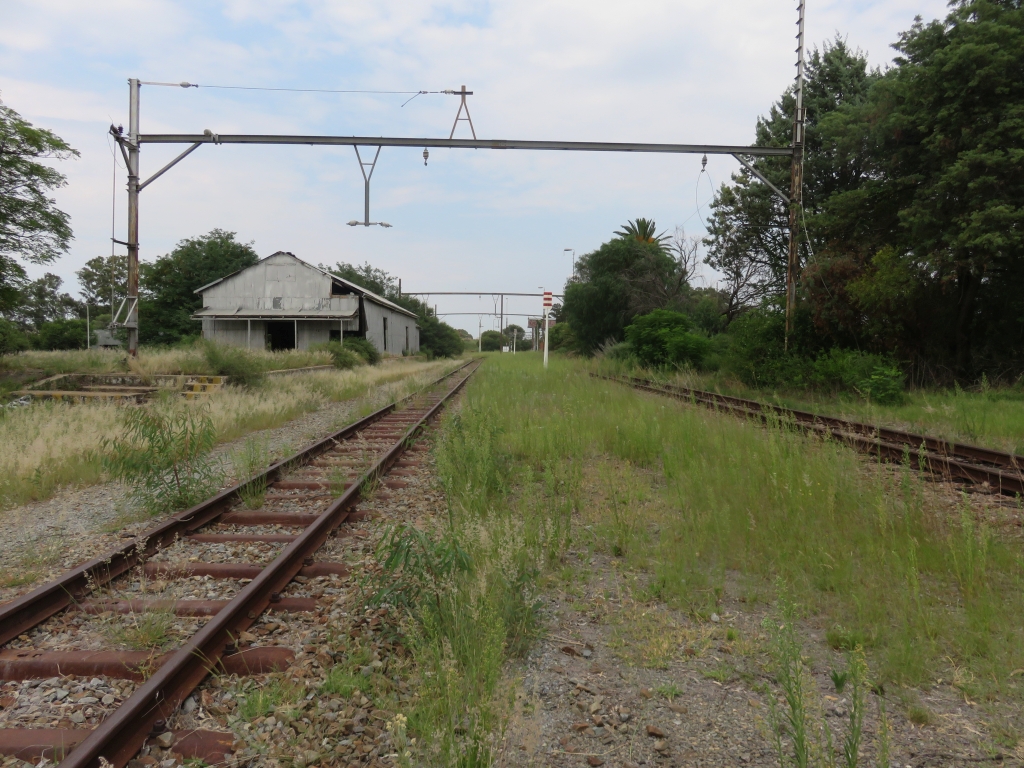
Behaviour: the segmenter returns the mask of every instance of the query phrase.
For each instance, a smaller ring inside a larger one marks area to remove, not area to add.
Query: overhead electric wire
[[[452,94],[457,92],[450,89],[440,90],[378,90],[356,89],[327,89],[249,86],[221,85],[201,84],[184,81],[178,83],[154,81],[140,81],[140,84],[168,87],[195,88],[205,88],[235,90],[279,92],[314,93],[347,94],[412,95],[410,99],[406,100],[401,106],[403,107],[411,101],[420,95],[433,94]]]

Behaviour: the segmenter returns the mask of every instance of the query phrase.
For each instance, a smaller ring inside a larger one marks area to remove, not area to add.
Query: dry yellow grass
[[[103,480],[100,456],[102,441],[120,435],[119,406],[97,403],[71,405],[44,401],[24,408],[0,412],[0,508],[51,497],[60,487],[94,484]],[[258,389],[246,390],[229,387],[201,401],[179,401],[182,408],[209,407],[220,442],[231,440],[255,430],[273,428],[329,403],[366,398],[357,411],[369,410],[417,389],[459,363],[452,361],[429,362],[394,361],[378,366],[363,366],[352,370],[315,372],[274,378]]]
[[[0,369],[14,372],[39,370],[41,377],[66,373],[111,373],[128,371],[145,374],[213,374],[202,348],[193,347],[140,349],[138,358],[130,359],[124,350],[109,350],[103,349],[56,351],[30,351],[4,356],[0,362]],[[265,370],[273,370],[331,364],[331,357],[323,351],[290,350],[274,352],[253,349],[249,354],[263,364]]]

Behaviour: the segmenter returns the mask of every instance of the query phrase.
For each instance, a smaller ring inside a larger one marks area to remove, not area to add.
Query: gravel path
[[[631,570],[599,547],[589,548],[586,521],[576,520],[577,549],[568,552],[545,594],[546,636],[508,673],[516,688],[516,699],[499,764],[511,767],[615,766],[623,768],[779,766],[780,760],[770,735],[769,708],[774,702],[784,715],[786,703],[779,697],[765,620],[777,619],[762,602],[749,602],[749,587],[737,573],[728,577],[715,614],[705,620],[647,598],[650,574]],[[889,727],[890,765],[894,768],[921,768],[925,766],[1024,765],[1024,746],[1002,747],[1000,716],[1012,719],[1015,705],[1011,700],[998,707],[972,701],[951,680],[942,681],[928,689],[884,690]],[[797,627],[810,677],[808,708],[817,740],[827,725],[838,748],[850,725],[849,689],[838,693],[829,672],[846,668],[845,655],[828,647],[824,623],[811,616]],[[879,766],[880,696],[870,693],[866,709],[860,766]],[[929,716],[913,720],[907,702],[917,702]]]
[[[115,482],[100,485],[61,491],[53,498],[0,512],[6,539],[0,552],[0,584],[20,573],[29,581],[0,590],[0,603],[24,593],[38,583],[116,546],[122,534],[126,536],[155,526],[161,518],[133,521],[129,514],[124,488]],[[252,437],[265,440],[270,457],[280,458],[350,422],[353,409],[358,400],[328,404],[316,411],[304,415],[280,427],[253,433],[237,440],[219,445],[213,452],[214,460],[221,462],[227,475],[231,474],[231,454]]]

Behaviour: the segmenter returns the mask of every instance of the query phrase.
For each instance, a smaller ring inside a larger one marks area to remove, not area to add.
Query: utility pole
[[[787,351],[790,336],[793,330],[796,293],[796,283],[799,266],[798,242],[799,238],[799,222],[802,211],[802,182],[805,117],[803,103],[804,69],[804,35],[805,5],[804,0],[798,0],[797,67],[796,81],[791,168],[791,184],[789,206],[789,233],[786,292],[786,312],[785,347]]]
[[[478,352],[482,352],[482,318],[478,317]]]
[[[543,357],[543,363],[545,370],[548,366],[549,342],[549,314],[553,301],[551,292],[545,290],[543,301],[544,342]]]
[[[139,270],[139,151],[140,81],[136,78],[129,79],[130,95],[128,150],[127,154],[128,166],[128,237],[127,244],[128,256],[127,279],[127,315],[124,324],[128,332],[128,353],[133,357],[138,355],[138,292]]]
[[[499,334],[503,334],[504,328],[504,294],[501,294],[500,298],[501,302],[501,310],[499,326]]]

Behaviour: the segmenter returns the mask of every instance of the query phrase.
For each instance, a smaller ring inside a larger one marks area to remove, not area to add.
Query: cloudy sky
[[[0,0],[0,98],[30,121],[56,131],[82,154],[60,166],[70,182],[56,200],[72,217],[75,239],[68,255],[32,276],[53,270],[77,291],[75,273],[89,257],[109,254],[112,204],[118,239],[125,239],[125,177],[106,133],[111,122],[127,124],[128,79],[271,88],[412,91],[470,87],[470,108],[478,138],[750,144],[755,120],[787,86],[794,74],[795,0],[694,0],[618,2],[571,0],[452,0],[448,2],[236,0],[218,2],[139,0]],[[141,194],[140,237],[143,261],[167,253],[177,241],[219,228],[236,232],[262,255],[285,249],[310,262],[367,261],[402,278],[406,291],[536,291],[539,286],[559,290],[571,270],[571,253],[592,251],[626,220],[641,216],[700,236],[711,190],[737,169],[732,158],[712,157],[702,177],[699,157],[434,149],[425,168],[419,149],[383,149],[372,182],[371,219],[391,222],[393,229],[349,227],[344,222],[363,216],[363,183],[352,148],[204,146]],[[403,107],[406,95],[330,94],[143,86],[142,132],[288,133],[448,137],[459,104],[456,96],[422,95]],[[892,60],[890,45],[918,13],[929,20],[946,13],[943,0],[807,0],[808,41],[819,44],[839,33],[881,67]],[[493,311],[493,300],[431,298],[444,313]],[[143,177],[157,170],[181,148],[149,145],[142,152]],[[537,313],[540,300],[508,301],[508,312]],[[448,320],[477,334],[478,316],[453,314]],[[470,137],[463,123],[455,136]],[[483,316],[484,330],[497,322]]]

